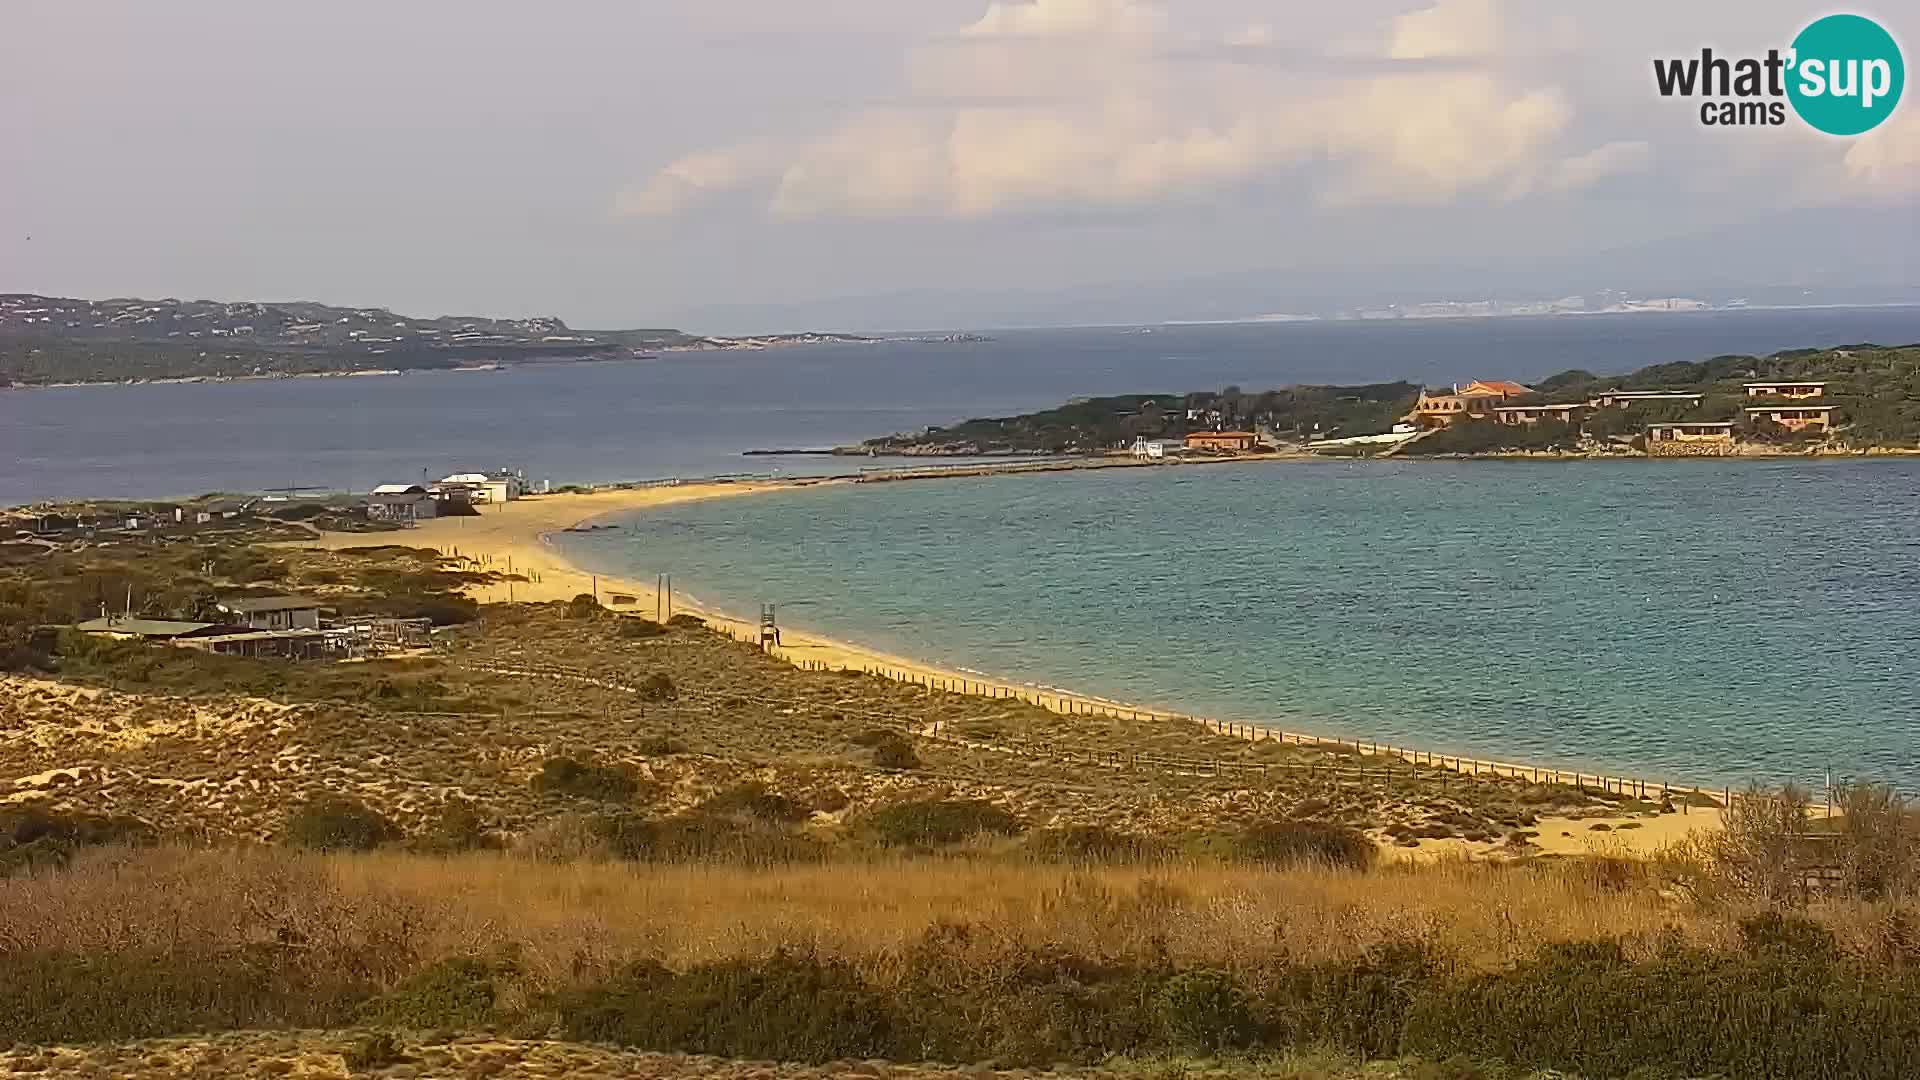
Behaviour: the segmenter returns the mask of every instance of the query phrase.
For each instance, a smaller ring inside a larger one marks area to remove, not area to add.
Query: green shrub
[[[23,808],[0,810],[0,877],[21,869],[65,867],[77,850],[86,847],[114,843],[145,845],[154,842],[152,830],[144,823],[133,819],[85,814],[56,813],[28,805]]]
[[[783,824],[795,824],[809,819],[812,813],[808,808],[785,796],[769,791],[763,782],[750,781],[739,784],[708,799],[699,808],[699,813],[711,815],[739,815],[767,822]]]
[[[621,619],[618,624],[617,636],[627,639],[645,639],[665,635],[670,631],[662,624],[644,618],[628,616]]]
[[[765,958],[705,963],[679,975],[653,964],[639,965],[605,986],[563,995],[558,1002],[561,1032],[568,1039],[615,1043],[649,1050],[685,1052],[738,1058],[815,1062],[884,1056],[891,1046],[892,1007],[888,997],[866,984],[849,963],[781,950]]]
[[[290,816],[283,831],[283,838],[292,845],[326,851],[339,850],[370,850],[400,836],[400,831],[387,819],[375,810],[352,798],[328,795],[310,800]]]
[[[303,969],[268,947],[214,952],[141,950],[86,953],[0,951],[0,1043],[48,1044],[117,1041],[199,1032],[253,1028],[342,1026],[351,1014],[351,1003],[366,990],[363,985],[329,967]]]
[[[1161,1027],[1170,1046],[1178,1050],[1210,1054],[1248,1045],[1253,1035],[1253,1021],[1242,989],[1230,973],[1214,969],[1200,968],[1176,973],[1160,984],[1155,1003]]]
[[[585,799],[607,802],[626,802],[632,799],[639,787],[638,777],[632,769],[624,766],[609,766],[582,762],[565,756],[546,759],[531,783],[535,791],[551,796]]]
[[[1060,948],[1008,942],[965,925],[942,924],[931,928],[907,950],[896,994],[896,1056],[911,1060],[985,1061],[1027,1066],[1047,1066],[1059,1061],[1090,1063],[1152,1047],[1163,1031],[1155,993],[1164,971],[1072,953]]]
[[[883,844],[890,846],[923,846],[955,843],[979,834],[1013,835],[1024,829],[1019,819],[1000,807],[977,800],[932,800],[892,804],[869,811],[859,819],[860,827]]]
[[[1151,859],[1164,853],[1164,846],[1151,838],[1122,832],[1101,825],[1088,825],[1038,830],[1027,835],[1021,848],[1032,859],[1049,862],[1131,862]]]
[[[636,747],[641,754],[649,756],[669,756],[687,753],[689,749],[688,744],[682,740],[671,736],[652,736],[641,738]]]
[[[488,828],[487,820],[469,803],[456,799],[445,804],[424,835],[419,838],[416,845],[419,850],[432,852],[449,853],[496,847],[497,843]]]
[[[1769,910],[1744,917],[1738,923],[1739,937],[1745,949],[1756,954],[1768,954],[1801,959],[1811,963],[1829,962],[1839,957],[1836,935],[1828,927],[1803,916]]]
[[[911,741],[903,735],[889,732],[887,737],[873,745],[873,764],[879,768],[908,771],[921,769],[922,764]]]
[[[1402,1051],[1437,1057],[1452,1053],[1592,1076],[1621,1076],[1637,1070],[1663,1070],[1675,1076],[1725,1075],[1768,1080],[1808,1077],[1869,1078],[1920,1075],[1920,976],[1910,969],[1873,969],[1766,950],[1751,955],[1671,948],[1646,961],[1631,962],[1617,942],[1593,942],[1554,948],[1514,969],[1447,980],[1430,985],[1408,1016]],[[1782,933],[1801,948],[1800,931],[1775,922],[1758,935]]]
[[[638,695],[643,701],[658,703],[671,701],[677,699],[677,690],[671,678],[663,673],[652,673],[642,680],[638,687]]]
[[[668,619],[667,626],[676,629],[704,629],[707,624],[703,619],[690,614],[680,613],[672,616]]]
[[[470,1029],[485,1027],[493,1018],[498,989],[496,979],[512,970],[477,958],[457,957],[440,961],[412,975],[389,991],[363,1003],[356,1011],[356,1021],[361,1024],[391,1026],[418,1030],[439,1028]]]
[[[615,857],[636,861],[681,863],[706,861],[768,865],[817,862],[827,854],[819,843],[768,824],[695,812],[655,820],[636,814],[600,814],[588,819],[588,830],[597,843]]]
[[[1251,1006],[1270,1046],[1330,1046],[1367,1059],[1398,1056],[1406,1018],[1421,992],[1437,978],[1438,958],[1430,947],[1419,941],[1393,941],[1354,959],[1285,967],[1261,972]]]
[[[1378,856],[1378,848],[1364,833],[1347,826],[1317,821],[1281,821],[1251,825],[1236,837],[1233,844],[1233,855],[1240,860],[1270,864],[1318,863],[1330,866],[1358,869],[1369,868]]]
[[[569,618],[580,619],[594,619],[607,612],[595,595],[583,593],[573,597],[566,605],[566,613]]]
[[[344,1065],[351,1070],[370,1071],[383,1069],[389,1066],[402,1064],[410,1060],[403,1052],[399,1042],[392,1034],[384,1032],[372,1032],[358,1038],[342,1055]]]

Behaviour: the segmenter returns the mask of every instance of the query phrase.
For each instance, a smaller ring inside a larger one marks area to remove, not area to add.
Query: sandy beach
[[[711,499],[747,497],[850,482],[842,478],[812,481],[707,483],[530,496],[501,505],[481,506],[479,516],[438,518],[401,533],[328,533],[301,546],[335,549],[387,544],[434,548],[485,569],[521,579],[473,587],[468,594],[483,603],[567,601],[583,593],[595,594],[611,609],[651,617],[667,608],[654,583],[589,572],[571,563],[552,539],[555,534],[619,513]],[[1058,712],[1100,712],[1154,718],[1205,719],[1048,688],[997,680],[782,627],[777,656],[797,664],[833,669],[856,669],[932,686],[991,696],[1017,697]],[[1646,855],[1680,840],[1690,831],[1718,827],[1718,809],[1694,808],[1688,814],[1636,819],[1543,820],[1535,843],[1548,854],[1583,855],[1599,850]],[[741,640],[758,640],[758,621],[691,603],[677,592],[671,598],[671,612],[693,614]],[[1429,762],[1461,771],[1496,771],[1526,776],[1531,766],[1428,756]],[[1268,729],[1228,724],[1220,729],[1256,738],[1277,734]],[[1633,821],[1634,827],[1595,832],[1594,824],[1617,825]],[[1423,845],[1419,857],[1441,854],[1445,846]],[[1363,754],[1380,752],[1383,748],[1348,742]],[[1561,779],[1579,782],[1579,774],[1561,773]],[[1598,784],[1599,778],[1587,773],[1584,780]]]

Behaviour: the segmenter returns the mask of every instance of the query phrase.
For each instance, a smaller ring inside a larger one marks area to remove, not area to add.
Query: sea
[[[816,449],[978,416],[1009,415],[1087,395],[1410,379],[1436,385],[1479,378],[1534,379],[1573,367],[1609,374],[1655,363],[1821,345],[1920,342],[1920,307],[1100,328],[988,332],[991,341],[959,343],[892,342],[663,355],[654,360],[521,366],[496,371],[0,390],[0,505],[70,497],[166,498],[283,488],[356,491],[478,469],[513,467],[554,485],[750,473],[797,474],[842,471],[845,459],[741,457],[749,449]]]
[[[701,602],[744,613],[775,602],[785,624],[956,667],[1203,715],[1504,760],[1719,785],[1873,777],[1920,789],[1920,462],[1300,462],[834,487],[668,508],[622,519],[620,529],[562,537],[571,555],[597,570],[636,578],[667,571]],[[1436,385],[1479,378],[1535,379],[1571,367],[1611,373],[1656,363],[1808,346],[1920,343],[1920,308],[1877,308],[1470,319],[1088,328],[994,332],[988,341],[825,345],[471,372],[0,391],[0,505],[66,498],[169,498],[212,492],[352,490],[482,468],[513,467],[554,485],[747,474],[792,476],[846,471],[868,462],[819,456],[743,457],[745,449],[821,448],[973,417],[1026,412],[1082,395],[1405,379]]]
[[[559,537],[570,559],[591,570],[640,578],[671,572],[679,594],[726,612],[751,613],[772,602],[781,624],[956,668],[1198,715],[1485,758],[1716,787],[1870,777],[1920,794],[1920,465],[1914,461],[1385,461],[1275,462],[804,488],[760,497],[673,506],[612,519],[620,528]]]

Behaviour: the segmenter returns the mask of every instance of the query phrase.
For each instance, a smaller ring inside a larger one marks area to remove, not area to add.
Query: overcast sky
[[[1825,7],[1774,1],[1615,0],[1605,5],[1488,0],[1298,2],[1290,0],[550,0],[348,0],[302,5],[246,0],[6,0],[0,24],[0,291],[238,299],[312,299],[421,313],[556,314],[581,327],[676,325],[710,331],[773,328],[815,310],[868,327],[901,325],[889,296],[917,293],[913,324],[938,325],[940,293],[1036,293],[1108,285],[1132,288],[1238,271],[1337,271],[1361,280],[1409,265],[1563,265],[1592,253],[1820,207],[1885,207],[1911,226],[1920,196],[1920,105],[1909,99],[1881,129],[1857,140],[1828,139],[1802,127],[1707,130],[1691,105],[1654,94],[1652,57],[1779,48]],[[1881,3],[1873,14],[1914,53],[1920,30],[1909,5]]]

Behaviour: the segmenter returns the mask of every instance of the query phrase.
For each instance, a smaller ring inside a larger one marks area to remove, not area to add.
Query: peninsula
[[[1131,394],[1077,399],[1052,409],[871,439],[841,452],[944,456],[1017,455],[1172,457],[1276,454],[1467,456],[1524,453],[1567,455],[1723,456],[1777,453],[1912,452],[1920,448],[1920,347],[1866,344],[1654,365],[1611,377],[1570,369],[1527,385],[1508,380],[1475,379],[1433,389],[1408,381],[1355,385],[1299,385],[1255,392],[1234,385],[1218,391]]]
[[[802,333],[733,337],[699,336],[675,329],[575,330],[557,318],[498,319],[469,316],[411,317],[378,308],[348,308],[308,302],[278,303],[124,299],[93,300],[0,293],[0,386],[275,377],[301,375],[390,374],[411,370],[482,368],[531,363],[633,359],[671,351],[756,349],[786,345],[875,341],[850,334]]]

